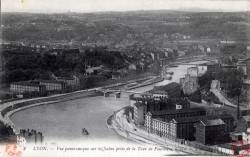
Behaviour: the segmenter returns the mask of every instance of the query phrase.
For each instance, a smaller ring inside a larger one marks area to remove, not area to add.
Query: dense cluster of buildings
[[[149,133],[155,134],[161,137],[170,139],[187,141],[191,144],[206,148],[207,149],[216,149],[221,152],[231,154],[236,154],[243,150],[245,147],[250,145],[250,130],[248,129],[250,125],[250,119],[248,115],[244,113],[242,120],[244,123],[244,128],[239,132],[238,122],[236,127],[235,117],[227,112],[210,113],[207,108],[195,107],[196,105],[191,104],[188,96],[193,94],[201,88],[199,84],[200,78],[205,73],[200,73],[201,70],[197,67],[189,67],[187,73],[184,77],[180,79],[180,83],[172,83],[168,85],[160,87],[156,87],[146,94],[152,94],[150,95],[130,96],[130,102],[133,109],[133,120],[136,125],[144,128]],[[206,64],[206,72],[211,76],[216,76],[219,70],[228,71],[233,68],[242,71],[244,75],[244,80],[242,90],[248,92],[249,103],[250,101],[250,59],[241,59],[232,65],[228,65],[216,62]],[[222,91],[223,83],[218,80],[212,80],[209,88],[220,90]],[[239,146],[234,144],[234,141],[241,141],[244,140],[248,142]],[[237,147],[238,148],[234,150],[233,147]],[[242,131],[247,129],[249,131]]]
[[[56,77],[56,80],[34,80],[26,81],[14,82],[10,84],[10,92],[14,93],[15,94],[19,97],[30,96],[44,96],[49,94],[60,93],[67,91],[67,90],[76,89],[80,87],[80,82],[78,77],[74,76],[72,77]]]
[[[187,73],[184,77],[180,79],[180,83],[171,83],[164,86],[154,87],[154,89],[148,92],[143,95],[134,95],[130,97],[130,102],[133,109],[133,114],[132,118],[135,124],[139,126],[144,127],[147,132],[155,134],[161,137],[174,139],[178,139],[186,141],[199,143],[203,145],[215,145],[230,142],[231,140],[230,133],[234,131],[236,124],[233,116],[229,114],[225,113],[212,114],[207,111],[207,109],[200,107],[196,107],[190,104],[190,101],[187,96],[192,94],[199,90],[200,88],[198,80],[199,77],[204,74],[198,67],[191,67],[187,69]],[[212,68],[217,68],[212,66],[207,69],[213,72]]]
[[[230,134],[234,129],[235,124],[234,119],[231,115],[227,114],[215,115],[208,115],[205,108],[194,108],[190,107],[190,103],[183,98],[179,98],[178,101],[172,101],[171,98],[162,97],[158,100],[157,97],[149,96],[145,96],[137,97],[135,96],[130,98],[131,102],[134,112],[133,120],[136,125],[144,126],[147,131],[164,137],[174,138],[186,140],[199,142],[205,145],[208,144],[216,144],[230,141]],[[215,138],[212,134],[221,135]]]

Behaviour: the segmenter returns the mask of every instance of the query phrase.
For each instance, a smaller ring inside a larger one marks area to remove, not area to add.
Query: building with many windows
[[[136,102],[130,106],[134,107],[133,108],[133,112],[134,116],[133,114],[134,119],[134,123],[137,125],[143,125],[144,123],[145,109],[145,105],[143,103],[139,102]]]
[[[173,137],[181,139],[190,140],[190,141],[195,140],[194,133],[195,131],[194,124],[198,122],[201,117],[187,117],[183,118],[175,118],[170,121],[171,125],[170,131],[170,135]]]
[[[149,111],[145,116],[145,121],[144,125],[146,129],[148,132],[156,134],[160,136],[165,136],[173,138],[183,139],[187,140],[192,141],[196,140],[195,133],[200,130],[196,130],[195,125],[201,121],[207,121],[212,120],[221,119],[224,125],[224,127],[223,125],[224,130],[220,130],[227,133],[234,131],[234,120],[232,116],[227,114],[218,115],[210,116],[202,116],[178,117],[168,120],[158,117],[153,117],[153,116]]]
[[[203,108],[189,108],[185,109],[169,110],[153,111],[149,112],[151,113],[153,118],[160,118],[164,121],[169,121],[175,118],[180,118],[184,117],[184,118],[188,117],[192,117],[205,116],[206,114],[206,110]]]
[[[194,134],[195,130],[194,125],[195,123],[199,122],[199,121],[201,117],[192,117],[178,118],[174,118],[171,120],[165,121],[161,118],[153,118],[151,113],[149,111],[146,115],[145,120],[145,124],[144,124],[148,132],[154,133],[160,136],[166,136],[170,137],[175,138],[190,140],[194,140]]]
[[[211,145],[223,143],[229,142],[230,138],[229,134],[230,133],[225,131],[226,124],[220,119],[215,119],[211,120],[202,120],[198,123],[195,124],[195,130],[196,128],[195,134],[195,138],[197,142],[207,145]]]
[[[20,82],[14,82],[10,84],[10,91],[16,94],[23,94],[27,93],[42,96],[40,95],[45,95],[46,91],[46,86],[44,85],[40,85],[39,83],[30,81],[24,81]]]
[[[214,75],[217,73],[218,69],[220,69],[220,64],[216,63],[207,63],[207,73]]]
[[[194,117],[176,118],[173,119],[169,122],[172,124],[171,131],[171,136],[181,139],[190,140],[190,141],[195,140],[195,138],[194,134],[196,131],[194,125],[200,121],[201,120],[206,120],[221,119],[225,124],[225,132],[232,132],[234,129],[234,119],[231,115],[227,114],[221,114],[223,115],[206,116]]]
[[[156,86],[150,91],[148,92],[153,93],[161,91],[167,94],[169,98],[179,98],[181,95],[181,87],[178,83],[174,82],[170,83],[164,86]]]
[[[80,81],[78,77],[74,76],[72,77],[56,77],[57,82],[58,81],[61,81],[66,83],[67,88],[72,89],[76,89],[80,87]]]
[[[175,124],[176,118],[180,118],[183,117],[183,121],[188,121],[185,119],[189,119],[193,118],[197,121],[198,118],[198,121],[200,116],[204,116],[206,115],[206,111],[202,108],[191,108],[187,109],[182,109],[168,110],[153,112],[147,112],[145,115],[145,121],[144,125],[149,132],[155,133],[161,136],[169,136],[173,137],[178,138],[180,137],[178,131],[177,133],[177,128],[179,131],[179,123],[178,126]]]
[[[158,134],[156,135],[163,136],[168,136],[170,131],[170,123],[168,122],[163,121],[160,119],[156,118],[152,118],[152,116],[150,112],[149,111],[146,115],[145,120],[144,126],[145,126],[148,132]]]
[[[199,73],[198,68],[199,67],[189,67],[187,70],[187,74],[191,76],[192,77],[198,77],[198,71]]]
[[[49,80],[38,80],[39,84],[41,85],[45,85],[46,89],[46,91],[50,93],[51,92],[61,92],[65,90],[66,88],[66,83],[62,82],[63,81]]]
[[[184,94],[190,95],[191,94],[195,92],[199,89],[198,78],[198,77],[193,76],[189,74],[186,74],[184,78],[180,78],[180,83]]]

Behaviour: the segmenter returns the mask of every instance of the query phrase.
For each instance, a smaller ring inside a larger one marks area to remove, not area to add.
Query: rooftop
[[[175,118],[174,117],[173,122],[178,123],[187,123],[191,122],[189,123],[195,122],[199,122],[201,120],[208,120],[219,119],[223,119],[221,120],[228,118],[232,119],[233,121],[233,117],[231,115],[227,114],[221,114],[223,115],[208,116],[201,116],[191,117],[179,118]]]
[[[157,91],[155,90],[160,91],[167,91],[172,90],[178,88],[180,88],[180,84],[176,83],[177,82],[174,82],[170,83],[164,86],[155,86],[153,90],[150,91]]]
[[[36,86],[34,87],[39,87],[43,85],[40,85],[38,81],[21,81],[19,82],[14,82],[10,84],[13,84],[27,86],[34,86],[32,87]]]
[[[226,124],[222,121],[224,120],[218,119],[213,119],[211,120],[202,120],[200,121],[202,125],[207,126],[214,126]]]
[[[152,116],[158,116],[171,114],[184,113],[190,113],[202,111],[206,112],[207,111],[203,108],[189,108],[185,109],[173,110],[167,110],[155,111],[151,111]]]
[[[194,117],[187,117],[179,118],[175,118],[171,120],[173,123],[191,123],[198,122],[202,119],[206,117],[202,116],[196,117],[198,116]]]
[[[158,90],[151,92],[154,94],[163,94],[167,95],[168,93],[164,91]]]
[[[65,83],[63,81],[55,80],[38,80],[39,82],[50,83],[55,83],[60,84]]]

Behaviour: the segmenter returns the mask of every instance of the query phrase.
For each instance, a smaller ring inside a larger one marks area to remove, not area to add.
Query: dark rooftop
[[[200,121],[202,125],[207,126],[213,126],[226,124],[222,121],[224,120],[218,119],[213,119],[211,120],[202,120]]]
[[[177,82],[173,82],[164,86],[156,86],[153,88],[154,89],[149,92],[153,93],[155,91],[166,91],[175,90],[176,88],[180,88],[180,84],[176,83]]]
[[[205,112],[207,111],[203,108],[188,108],[186,109],[172,110],[167,110],[155,111],[151,111],[152,116],[158,116],[171,114],[184,113],[190,113],[200,111],[205,111]]]
[[[65,82],[58,80],[38,80],[39,82],[50,83],[54,83],[61,84]]]
[[[172,119],[176,122],[174,123],[187,123],[191,122],[189,123],[195,122],[199,122],[201,120],[208,120],[219,119],[223,119],[221,120],[228,118],[233,119],[233,117],[231,115],[227,114],[220,114],[222,115],[208,116],[202,116],[190,117],[186,117],[176,118]]]

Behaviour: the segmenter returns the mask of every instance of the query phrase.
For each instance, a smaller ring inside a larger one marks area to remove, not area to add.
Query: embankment
[[[14,113],[21,110],[36,106],[48,104],[55,103],[72,100],[72,99],[76,99],[85,97],[96,96],[103,94],[99,92],[97,92],[93,89],[91,90],[85,90],[73,92],[71,93],[61,94],[45,97],[31,99],[27,99],[21,100],[5,103],[0,106],[0,120],[5,124],[9,126],[11,126],[15,134],[19,134],[19,129],[15,127],[14,123],[10,120],[10,116]]]

